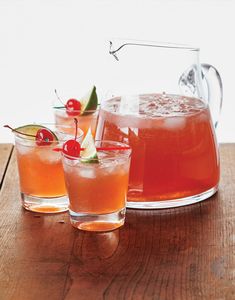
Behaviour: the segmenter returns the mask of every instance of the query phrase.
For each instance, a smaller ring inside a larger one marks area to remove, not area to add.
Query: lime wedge
[[[86,148],[82,151],[81,152],[81,159],[83,162],[90,163],[97,163],[99,162],[98,159],[97,151],[95,145],[94,139],[91,132],[91,128],[89,128],[85,137],[81,145],[81,148]]]
[[[97,109],[98,101],[96,90],[96,88],[94,85],[91,90],[84,96],[80,99],[79,100],[81,104],[81,115],[83,115],[93,113],[92,111]]]
[[[46,129],[51,132],[55,141],[58,141],[58,139],[54,132],[51,131],[51,130],[44,126],[34,124],[30,124],[28,125],[21,126],[13,130],[17,131],[17,134],[23,133],[21,134],[27,134],[36,136],[38,130],[42,129]],[[29,139],[35,140],[35,137],[27,136],[28,140]]]

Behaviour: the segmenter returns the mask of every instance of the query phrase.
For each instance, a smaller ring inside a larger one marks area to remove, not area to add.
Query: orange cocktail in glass
[[[163,202],[167,200],[173,202],[169,202],[169,207],[181,205],[184,200],[186,205],[188,197],[197,196],[198,200],[208,192],[208,196],[213,194],[217,188],[219,177],[219,158],[217,150],[215,134],[211,120],[210,113],[207,105],[199,99],[174,95],[158,94],[149,94],[139,96],[137,113],[129,114],[122,114],[120,106],[120,98],[114,98],[105,102],[100,112],[97,134],[97,139],[110,139],[126,143],[130,145],[132,149],[132,154],[128,195],[128,203],[133,207],[140,207],[147,208],[156,207],[157,203]],[[178,202],[174,202],[175,198]]]
[[[70,130],[66,132],[73,134],[75,129],[74,124],[74,118],[76,118],[78,122],[78,127],[86,134],[90,127],[94,137],[97,123],[98,111],[98,99],[95,86],[93,86],[91,90],[84,96],[78,99],[72,98],[68,99],[66,103],[63,102],[55,89],[56,98],[57,96],[57,101],[54,105],[53,110],[54,108],[55,123],[65,125],[70,127]],[[63,104],[63,106],[60,105]]]
[[[69,209],[71,218],[71,222],[74,227],[84,230],[93,231],[108,231],[119,227],[124,224],[126,201],[126,197],[128,186],[130,155],[131,149],[126,150],[115,150],[107,151],[103,150],[98,151],[99,162],[95,161],[85,161],[80,158],[73,158],[63,155],[63,165],[65,174],[65,178],[69,199]],[[124,145],[121,143],[106,141],[95,142],[97,147],[119,147]]]
[[[78,127],[84,132],[84,136],[86,134],[90,126],[93,135],[95,135],[97,123],[98,113],[98,109],[94,110],[90,110],[85,113],[87,114],[83,114],[82,115],[80,111],[74,111],[74,115],[68,115],[65,108],[61,107],[63,108],[54,108],[54,112],[55,122],[59,127],[59,124],[65,125],[64,129],[67,133],[72,134],[74,134],[75,130],[74,125],[74,120],[75,116],[78,121]]]
[[[59,132],[57,128],[52,125],[45,124],[45,126],[51,130],[56,137],[57,138],[47,144],[38,144],[34,137],[31,137],[15,132],[15,142],[20,184],[22,204],[24,208],[28,210],[46,213],[52,213],[64,211],[68,209],[68,199],[64,181],[64,177],[60,153],[53,150],[55,147],[59,147],[64,141],[71,137],[70,135]],[[38,125],[27,125],[19,128],[35,127],[36,129]],[[79,131],[78,138],[81,139],[83,135],[82,131]]]

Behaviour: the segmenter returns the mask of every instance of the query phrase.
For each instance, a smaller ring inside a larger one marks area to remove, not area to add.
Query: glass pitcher
[[[132,151],[127,207],[145,209],[177,207],[194,203],[201,201],[213,195],[218,189],[220,173],[218,145],[216,139],[214,128],[217,124],[222,102],[222,85],[220,76],[215,68],[207,64],[199,64],[199,49],[182,45],[168,44],[159,44],[154,42],[111,40],[107,52],[106,87],[107,93],[101,104],[96,139],[114,140],[130,144]]]

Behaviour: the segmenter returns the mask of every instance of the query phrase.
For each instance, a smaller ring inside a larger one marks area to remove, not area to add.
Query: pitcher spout
[[[118,54],[117,56],[117,52],[118,52],[123,48],[126,46],[136,46],[149,47],[164,48],[183,49],[194,51],[198,51],[199,49],[200,48],[193,47],[186,45],[181,44],[165,43],[148,41],[136,40],[130,40],[116,39],[111,40],[113,41],[109,40],[109,54],[111,54],[118,62],[120,59]]]

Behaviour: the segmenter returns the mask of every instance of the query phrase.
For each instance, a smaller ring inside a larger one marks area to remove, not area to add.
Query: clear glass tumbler
[[[67,133],[74,134],[75,130],[74,123],[74,119],[75,117],[78,121],[78,126],[84,133],[85,136],[87,132],[90,127],[93,135],[94,136],[95,136],[98,117],[99,111],[99,107],[95,110],[90,110],[85,113],[87,114],[80,114],[80,111],[74,111],[75,116],[74,114],[73,116],[67,114],[66,109],[67,108],[61,107],[55,107],[53,108],[54,112],[55,123],[59,125],[65,125],[65,127],[62,126],[61,130],[65,129]]]
[[[90,231],[108,231],[116,229],[124,224],[126,207],[126,198],[128,186],[130,159],[131,149],[119,150],[116,148],[126,146],[125,144],[111,141],[96,141],[96,147],[109,148],[109,150],[99,150],[98,155],[99,161],[87,161],[81,158],[70,157],[63,154],[63,164],[65,176],[65,180],[69,198],[69,209],[71,224],[78,229]],[[110,150],[111,147],[115,150]]]
[[[51,142],[49,145],[38,145],[35,139],[15,132],[15,145],[19,176],[22,203],[23,207],[28,210],[43,213],[56,213],[68,210],[68,199],[64,180],[64,176],[60,153],[53,150],[55,148],[62,147],[62,144],[67,140],[71,138],[71,136],[62,132],[53,124],[40,124],[55,133],[59,140]],[[82,130],[78,129],[78,133],[77,140],[81,141],[83,134]]]

